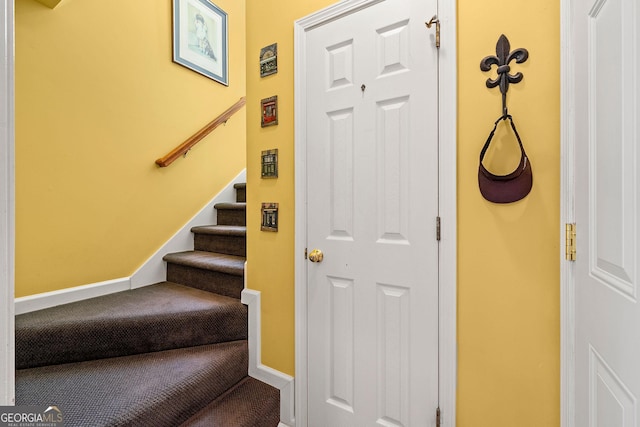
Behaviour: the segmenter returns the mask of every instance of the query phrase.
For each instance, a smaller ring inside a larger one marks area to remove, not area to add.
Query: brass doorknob
[[[308,257],[311,262],[318,263],[323,261],[323,253],[320,249],[315,249],[310,252]]]

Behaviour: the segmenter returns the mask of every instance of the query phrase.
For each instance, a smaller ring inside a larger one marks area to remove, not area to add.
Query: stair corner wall
[[[262,364],[261,361],[261,313],[260,292],[246,288],[246,262],[245,264],[245,288],[242,292],[241,297],[241,302],[248,306],[248,334],[249,356],[249,375],[280,390],[280,411],[281,423],[279,427],[288,426],[295,426],[294,399],[295,399],[294,386],[294,378],[288,375]]]

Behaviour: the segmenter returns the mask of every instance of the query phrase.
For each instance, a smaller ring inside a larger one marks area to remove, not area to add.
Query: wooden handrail
[[[231,116],[243,107],[246,103],[245,97],[241,97],[238,101],[212,121],[166,155],[156,160],[155,163],[160,167],[166,167],[168,166],[181,156],[185,155],[190,149],[220,125],[225,123]]]

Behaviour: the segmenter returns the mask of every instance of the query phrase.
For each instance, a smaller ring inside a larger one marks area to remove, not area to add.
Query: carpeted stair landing
[[[126,291],[16,316],[16,405],[57,405],[63,413],[65,427],[133,426],[168,427],[184,426],[259,427],[276,427],[279,421],[279,390],[248,376],[247,309],[239,300],[243,285],[243,263],[246,256],[244,202],[244,185],[236,185],[238,197],[235,203],[216,205],[219,225],[194,227],[194,251],[166,255],[167,281],[134,290]]]

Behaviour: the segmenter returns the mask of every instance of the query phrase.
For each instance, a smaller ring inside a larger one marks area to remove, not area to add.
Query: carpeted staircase
[[[236,184],[237,202],[216,204],[218,225],[194,227],[194,250],[166,255],[167,281],[138,289],[117,293],[16,316],[16,405],[57,405],[63,414],[65,427],[132,426],[169,426],[276,427],[279,421],[279,390],[248,376],[247,309],[239,300],[244,284],[243,274],[246,252],[245,185]]]

